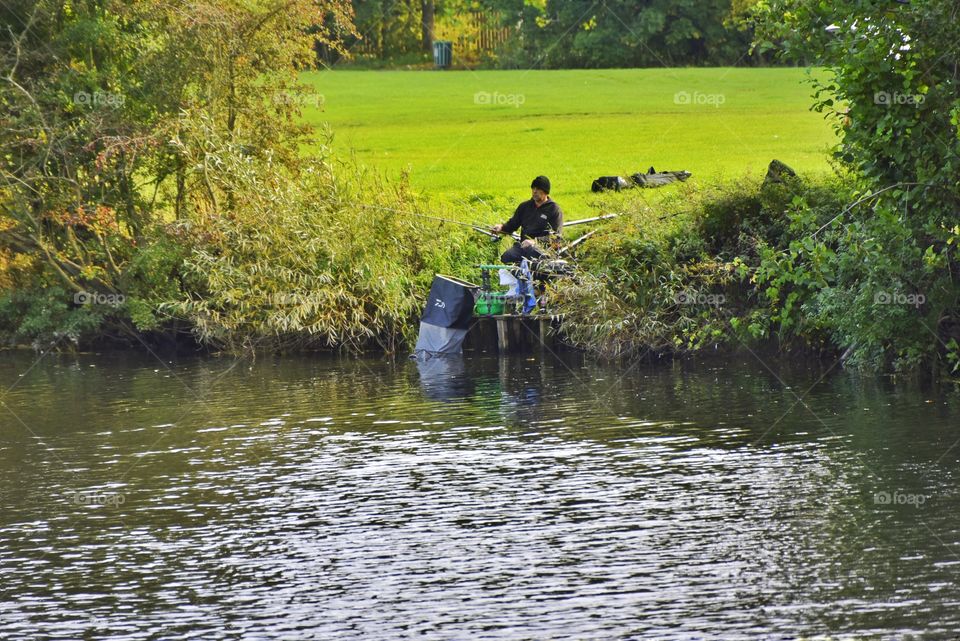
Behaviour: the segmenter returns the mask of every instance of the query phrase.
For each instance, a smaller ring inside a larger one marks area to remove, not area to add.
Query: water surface
[[[0,353],[0,467],[0,637],[15,639],[761,639],[827,635],[843,638],[953,638],[960,626],[960,494],[960,396],[954,388],[859,378],[821,364],[765,365],[751,357],[719,363],[603,366],[571,356],[485,357],[423,363],[312,357],[236,361],[226,358],[159,360],[149,355],[47,355]]]

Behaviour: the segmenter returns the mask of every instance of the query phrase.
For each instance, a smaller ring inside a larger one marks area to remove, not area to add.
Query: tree
[[[960,265],[956,253],[960,232],[957,222],[960,209],[960,55],[960,6],[952,0],[912,2],[764,0],[756,4],[755,17],[760,47],[779,50],[786,59],[826,66],[826,79],[814,78],[814,108],[832,123],[840,139],[835,155],[861,190],[856,202],[819,227],[799,253],[834,256],[815,268],[824,286],[807,308],[833,328],[853,354],[867,360],[892,359],[896,365],[912,366],[936,352],[960,365],[960,286]]]
[[[198,165],[184,161],[206,144],[202,138],[191,137],[197,119],[211,122],[245,153],[296,166],[298,140],[305,130],[294,120],[302,93],[295,72],[313,62],[313,44],[317,40],[336,47],[340,31],[352,29],[349,4],[340,0],[203,0],[190,2],[163,0],[90,0],[81,3],[58,0],[35,0],[2,7],[4,29],[0,36],[0,255],[18,267],[22,287],[58,284],[73,292],[121,292],[135,254],[148,243],[157,227],[177,218],[225,215],[229,210],[229,191],[218,198],[208,181],[210,157]],[[312,24],[332,25],[310,33],[304,29]]]
[[[423,48],[428,54],[432,51],[435,22],[435,4],[433,0],[421,0],[421,40]]]
[[[618,0],[598,4],[583,0],[548,0],[541,11],[531,4],[524,7],[523,32],[530,64],[546,67],[604,67],[669,66],[687,64],[734,64],[744,59],[749,47],[749,36],[724,24],[731,11],[731,0],[645,0],[641,2]]]

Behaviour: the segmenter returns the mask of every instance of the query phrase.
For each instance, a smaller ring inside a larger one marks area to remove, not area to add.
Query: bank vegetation
[[[331,132],[308,131],[297,118],[305,97],[296,73],[314,64],[317,45],[336,50],[354,34],[351,4],[339,0],[244,3],[216,0],[193,2],[99,0],[87,3],[34,2],[0,9],[11,28],[0,35],[0,335],[5,344],[70,350],[104,342],[153,347],[173,344],[230,351],[328,349],[400,353],[411,345],[431,278],[436,271],[475,279],[474,264],[490,261],[490,243],[468,229],[413,215],[429,210],[401,181],[385,182],[376,173],[330,153]],[[960,31],[956,4],[942,0],[869,11],[859,2],[833,2],[828,9],[796,0],[769,0],[748,11],[760,47],[795,61],[814,59],[832,73],[814,89],[814,107],[834,124],[840,137],[834,180],[812,182],[783,170],[765,182],[759,177],[712,186],[684,185],[655,210],[639,199],[625,201],[624,216],[595,234],[578,258],[578,277],[554,284],[554,308],[565,315],[566,341],[578,348],[608,357],[745,349],[804,350],[841,357],[850,365],[904,371],[928,368],[957,372],[960,365],[960,324],[957,246],[960,241],[960,92],[956,62]]]

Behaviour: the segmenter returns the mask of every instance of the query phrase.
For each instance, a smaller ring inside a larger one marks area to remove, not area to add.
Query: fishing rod
[[[571,221],[563,223],[563,227],[568,227],[577,225],[587,223],[605,220],[618,217],[621,214],[617,213],[611,213],[609,214],[604,214],[599,216]]]
[[[486,228],[466,222],[430,215],[409,211],[399,210],[387,207],[368,205],[360,205],[361,208],[376,209],[433,220],[446,223],[467,227],[487,236],[492,240],[499,240],[501,235]],[[515,240],[520,240],[519,235],[515,233],[511,235]]]
[[[580,219],[563,223],[562,228],[570,227],[582,224],[606,220],[618,217],[622,214],[619,213],[611,213],[607,214],[603,214],[599,216]],[[595,232],[589,232],[589,233],[577,239],[574,243],[582,242],[584,240]],[[516,239],[520,240],[515,232],[512,236]],[[551,231],[549,235],[556,235],[556,231]]]
[[[619,213],[609,213],[598,216],[575,220],[563,223],[562,227],[565,228],[587,223],[603,221],[618,217],[622,214]],[[586,240],[594,234],[596,229],[581,236],[562,249],[560,255],[574,248],[581,243]],[[471,226],[482,233],[489,233],[485,230],[479,229],[475,226]],[[511,236],[516,240],[520,240],[519,235],[515,233]],[[553,235],[557,232],[551,231],[550,234]],[[460,224],[467,224],[465,223],[457,223]]]
[[[499,239],[501,235],[488,229],[474,224],[427,214],[422,214],[415,212],[399,210],[381,206],[359,205],[364,208],[373,208],[422,218],[466,227],[485,235],[492,239]],[[618,217],[620,213],[610,213],[598,216],[580,219],[564,223],[562,227],[569,227],[587,223],[602,221]],[[521,240],[519,234],[513,233],[509,235],[516,241]]]
[[[559,250],[558,255],[561,256],[573,249],[596,233],[597,230],[593,230],[586,233]]]
[[[410,215],[427,219],[468,227],[493,239],[500,240],[500,235],[487,229],[470,223],[434,216],[412,212],[403,212]]]

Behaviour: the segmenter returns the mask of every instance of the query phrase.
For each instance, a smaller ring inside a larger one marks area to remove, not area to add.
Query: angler
[[[531,184],[532,195],[530,200],[525,201],[519,205],[511,218],[505,223],[494,225],[491,229],[494,233],[511,234],[519,228],[521,232],[519,240],[501,256],[501,262],[509,264],[519,263],[524,259],[535,260],[545,255],[541,248],[553,237],[558,240],[563,226],[563,213],[557,203],[550,198],[551,181],[545,176],[537,176]]]

